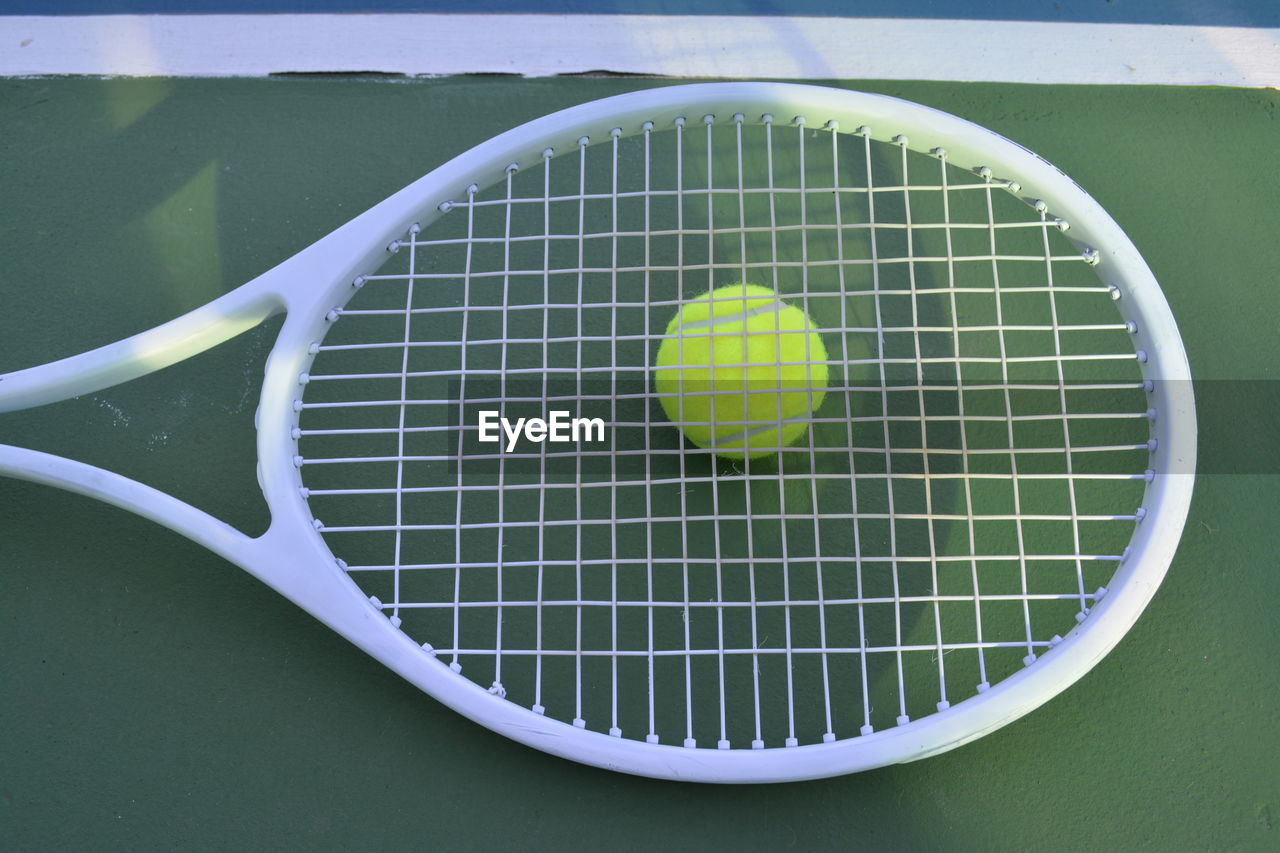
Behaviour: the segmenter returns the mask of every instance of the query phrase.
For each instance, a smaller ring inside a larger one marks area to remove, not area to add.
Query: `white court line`
[[[596,15],[307,14],[301,15],[0,16],[0,75],[257,76],[286,72],[382,72],[418,76],[499,72],[534,77],[597,71],[680,77],[812,79],[882,79],[1103,84],[1160,84],[1280,87],[1280,29],[1154,25],[801,17]]]

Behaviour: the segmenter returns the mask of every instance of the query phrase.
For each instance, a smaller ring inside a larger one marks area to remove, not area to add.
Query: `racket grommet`
[[[1155,452],[1158,448],[1159,444],[1158,439],[1154,438],[1150,438],[1147,443],[1147,448],[1149,452]]]
[[[763,113],[760,119],[763,124],[770,124],[774,121],[774,116],[770,113]]]
[[[907,725],[910,721],[909,715],[904,714],[896,717],[896,724],[899,726]]]
[[[653,121],[647,120],[641,123],[641,130],[645,132],[649,132],[653,130],[655,126]]]
[[[345,571],[348,569],[348,564],[343,560],[339,558],[335,558],[335,564],[340,570]]]
[[[1145,416],[1148,420],[1152,421],[1156,420],[1157,416],[1157,410],[1154,408],[1150,408],[1146,411]]]
[[[393,240],[388,244],[386,248],[387,252],[394,254],[398,252],[401,247],[401,241],[397,240]]]
[[[871,127],[864,125],[857,127],[855,134],[857,135],[865,137],[871,135]]]
[[[1108,291],[1110,296],[1113,301],[1118,301],[1122,298],[1122,293],[1119,287],[1114,285],[1110,285]]]
[[[614,127],[609,132],[611,137],[615,139],[621,137],[623,132],[620,127]]]
[[[582,136],[577,140],[577,144],[581,147],[586,147],[589,143],[591,139],[587,136]]]
[[[757,739],[752,740],[750,745],[752,750],[760,750],[764,748],[764,744],[763,740]]]
[[[318,519],[313,519],[312,524],[313,528],[317,531],[323,530],[324,526],[323,522]]]
[[[739,112],[733,114],[732,118],[733,122],[737,124],[741,124],[745,122],[745,117],[743,113]]]
[[[495,681],[489,689],[488,687],[488,693],[499,698],[505,698],[506,694],[506,690],[499,681]]]
[[[836,120],[829,120],[824,124],[824,128],[829,130],[836,131],[839,129],[839,122]]]
[[[572,725],[576,728],[581,729],[585,729],[585,720],[579,717],[575,717],[572,721]]]
[[[730,749],[730,741],[723,739],[718,740],[716,745],[718,750],[726,750]]]
[[[1132,546],[1126,546],[1123,550],[1120,557],[1119,564],[1123,565],[1128,559],[1132,551]],[[1101,597],[1095,593],[1095,598]]]
[[[933,156],[941,160],[945,160],[947,157],[947,152],[945,148],[939,147],[935,147],[928,152]]]
[[[866,724],[861,726],[859,730],[860,735],[865,736],[870,735],[874,732],[874,728],[870,724]]]
[[[304,386],[309,383],[310,379],[309,373],[305,372],[301,372],[298,377],[298,385]]]
[[[452,672],[456,673],[460,673],[462,668],[460,663],[454,661],[449,664],[449,668]]]
[[[1099,264],[1101,259],[1100,253],[1094,248],[1087,248],[1082,253],[1082,257],[1086,264],[1090,266],[1095,266]]]
[[[308,354],[312,355],[316,355],[319,351],[321,346],[319,342],[312,342],[308,347]]]
[[[714,114],[705,114],[702,118],[702,122],[706,125],[710,125],[714,123],[715,119]]]
[[[683,740],[682,744],[685,748],[692,749],[696,748],[696,739],[691,737],[687,737]]]
[[[1155,471],[1152,469],[1147,469],[1144,473],[1144,479],[1147,483],[1151,483],[1155,478]]]
[[[654,733],[646,734],[645,742],[649,744],[656,744],[660,743],[658,735]]]
[[[683,128],[686,124],[686,120],[684,116],[680,116],[673,119],[673,124],[677,127]]]
[[[547,147],[540,153],[544,160],[550,160],[554,155],[554,149],[550,147]]]
[[[1154,381],[1150,379],[1143,380],[1143,390],[1149,393],[1154,392]]]
[[[804,126],[806,123],[806,118],[802,115],[798,115],[792,118],[792,123],[797,126]]]
[[[1136,334],[1138,329],[1136,322],[1132,321],[1127,321],[1125,325],[1126,331],[1131,334]]]
[[[334,308],[327,312],[325,316],[325,320],[330,323],[336,322],[340,318],[341,314],[340,309]]]
[[[436,652],[433,646],[429,643],[422,643],[420,648],[430,656],[435,658]]]
[[[473,183],[467,186],[466,191],[469,196],[473,196],[479,193],[479,188],[477,184]]]
[[[444,201],[437,206],[437,210],[443,213],[450,212],[454,204],[452,201]]]
[[[1048,207],[1046,203],[1043,199],[1035,199],[1032,204],[1033,209],[1039,213],[1043,213],[1047,212]]]
[[[1020,183],[1011,180],[1006,183],[1006,189],[1010,192],[1015,194],[1020,192],[1022,188]]]
[[[617,738],[621,738],[622,734],[621,729],[615,726],[610,728],[608,734],[612,737]]]
[[[892,142],[902,147],[905,147],[909,145],[909,141],[908,137],[902,134],[898,134],[892,138]]]
[[[376,596],[370,596],[368,600],[376,609],[381,610],[383,607],[381,600]]]
[[[512,162],[507,165],[504,169],[504,172],[508,175],[518,172],[520,167],[518,163]]]
[[[976,691],[979,693],[984,693],[990,689],[990,683],[987,681],[983,681],[976,685]]]
[[[947,710],[950,706],[950,702],[947,700],[941,700],[936,703],[936,708],[939,712]]]
[[[293,463],[295,467],[300,468],[304,466],[305,461],[303,456],[299,455],[295,455],[293,458]]]
[[[1137,350],[1136,355],[1138,362],[1143,364],[1147,363],[1149,357],[1146,350]]]
[[[822,741],[825,743],[829,743],[834,742],[836,738],[833,732],[827,731],[822,736]]]
[[[784,742],[785,747],[789,748],[793,748],[798,746],[798,739],[794,737],[787,737]]]
[[[1087,618],[1089,614],[1088,608],[1075,614],[1075,620],[1079,623],[1083,623]]]
[[[1037,655],[1034,653],[1030,653],[1022,659],[1024,666],[1029,666],[1034,663],[1037,659]]]
[[[294,426],[290,431],[291,438],[296,441],[301,437],[302,432],[300,428]]]
[[[395,615],[388,616],[389,623],[395,628],[400,628],[402,621],[400,617]]]
[[[1099,587],[1094,594],[1095,601],[1099,601],[1106,596],[1108,592],[1107,588],[1103,587]],[[1131,549],[1126,548],[1126,552]]]
[[[303,402],[299,399],[294,399],[292,406],[294,412],[300,412],[303,408]]]
[[[1055,634],[1050,638],[1049,642],[1050,648],[1055,647],[1061,643],[1064,639],[1059,635]]]
[[[1065,232],[1069,230],[1071,226],[1067,220],[1060,218],[1058,218],[1053,222],[1060,232]]]
[[[419,223],[415,222],[408,227],[408,233],[412,235],[418,235],[421,231],[421,227]]]
[[[309,499],[310,493],[310,489],[304,486],[299,488],[299,492],[300,496],[305,500]]]
[[[538,715],[545,715],[545,706],[539,704],[535,704],[531,706],[530,710],[534,713]]]
[[[1147,512],[1145,508],[1140,507],[1135,510],[1135,519],[1139,524],[1146,518]]]
[[[985,180],[991,180],[993,173],[990,167],[985,166],[981,166],[974,170],[977,175]]]

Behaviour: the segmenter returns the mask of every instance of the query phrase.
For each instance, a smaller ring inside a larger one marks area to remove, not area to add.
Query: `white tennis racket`
[[[1163,294],[1135,248],[1105,212],[1066,176],[1022,147],[956,117],[892,98],[797,84],[729,83],[664,87],[600,100],[540,118],[474,147],[239,289],[167,324],[85,354],[0,376],[0,412],[86,395],[184,360],[284,312],[256,411],[259,480],[272,515],[268,531],[254,539],[176,498],[93,466],[17,447],[0,446],[0,473],[92,496],[164,524],[244,568],[433,697],[497,732],[550,753],[624,772],[691,781],[758,782],[816,778],[916,759],[953,748],[1019,717],[1075,682],[1118,642],[1149,601],[1169,565],[1188,512],[1197,436],[1186,354]],[[803,438],[761,459],[729,462],[685,442],[657,406],[650,375],[662,333],[684,299],[743,280],[769,287],[817,322],[828,354],[829,387]],[[607,421],[606,443],[490,445],[476,442],[479,409],[529,416],[558,409]]]

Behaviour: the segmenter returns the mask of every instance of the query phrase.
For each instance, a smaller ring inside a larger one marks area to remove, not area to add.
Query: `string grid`
[[[1131,332],[1091,268],[1094,258],[1064,238],[1069,224],[998,176],[951,165],[944,150],[913,151],[909,140],[807,118],[689,116],[672,125],[584,140],[486,188],[468,187],[426,228],[408,227],[391,260],[362,283],[319,348],[301,411],[300,460],[311,508],[333,553],[402,630],[462,676],[525,707],[583,728],[650,742],[714,748],[788,747],[854,737],[942,711],[1031,664],[1088,614],[1126,553],[1148,481],[1149,414]],[[658,405],[651,376],[666,326],[685,300],[737,281],[768,286],[815,321],[829,356],[826,395],[799,441],[751,460],[725,460],[685,442]],[[479,413],[490,409],[511,421],[562,412],[604,422],[604,442],[480,442]]]

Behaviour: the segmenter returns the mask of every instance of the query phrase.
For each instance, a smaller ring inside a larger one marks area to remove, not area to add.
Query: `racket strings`
[[[476,684],[541,713],[616,736],[692,746],[757,747],[823,742],[908,722],[983,690],[1032,661],[1089,612],[1126,552],[1147,478],[1148,416],[1130,335],[1084,253],[1063,238],[1064,223],[1010,194],[1010,183],[954,168],[942,157],[832,129],[694,121],[576,148],[456,199],[438,222],[405,237],[393,262],[369,277],[318,350],[300,421],[303,479],[326,539],[357,581],[408,634]],[[816,320],[830,353],[827,398],[802,439],[762,460],[726,461],[687,445],[657,407],[649,376],[658,341],[683,300],[734,280],[769,285]],[[607,424],[602,444],[517,441],[515,448],[479,443],[478,408],[543,419],[557,407]]]

